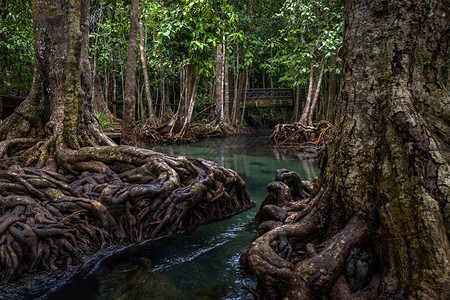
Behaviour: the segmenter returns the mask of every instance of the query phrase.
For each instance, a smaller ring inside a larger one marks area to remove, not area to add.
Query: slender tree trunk
[[[93,56],[93,65],[92,76],[93,80],[95,80],[95,78],[97,71],[97,51],[94,51]],[[102,23],[103,19],[103,1],[100,1],[100,16],[98,22],[100,24]],[[92,88],[91,92],[92,102],[95,102],[95,82],[92,82],[91,84]],[[99,32],[97,32],[97,34],[95,37],[95,49],[96,47],[97,49]]]
[[[139,85],[138,83],[136,86],[136,91],[138,98],[137,97],[138,109],[139,122],[143,122],[146,120],[145,113],[145,109],[143,103],[143,92],[144,87],[140,88]]]
[[[131,5],[130,28],[129,40],[127,52],[127,64],[126,71],[125,88],[123,104],[122,130],[121,137],[121,144],[135,146],[136,144],[136,135],[134,127],[135,117],[135,109],[136,101],[135,97],[136,75],[136,60],[137,48],[138,26],[139,4],[139,0],[132,0]]]
[[[245,71],[240,72],[239,69],[239,48],[237,45],[237,52],[238,52],[236,61],[235,74],[235,89],[233,106],[232,115],[232,124],[236,126],[240,124],[240,107],[242,95],[243,87],[244,89],[245,80],[246,74],[245,76]]]
[[[101,85],[100,78],[97,74],[93,80],[94,87],[93,88],[94,92],[93,105],[93,110],[97,112],[100,112],[105,113],[109,115],[110,113],[104,96],[103,95],[103,89]],[[108,90],[107,83],[105,83],[105,91],[107,91]]]
[[[300,101],[300,85],[297,85],[296,89],[295,87],[295,92],[294,94],[295,98],[294,102],[293,111],[290,119],[291,119],[292,122],[294,122],[299,119]]]
[[[112,97],[113,101],[117,101],[117,82],[115,74],[113,73],[112,79],[113,81],[113,93]],[[113,115],[117,116],[117,105],[115,104],[113,104]],[[113,62],[115,61],[113,58]],[[114,72],[114,67],[113,70]]]
[[[199,82],[199,75],[195,73],[193,65],[189,64],[186,69],[186,72],[181,71],[180,79],[185,78],[183,83],[183,87],[181,95],[182,96],[179,105],[178,109],[176,113],[172,119],[168,124],[171,128],[169,134],[170,138],[176,141],[190,140],[190,133],[189,126],[191,121],[196,99]],[[184,77],[183,73],[186,73]]]
[[[144,46],[145,44],[144,35],[143,24],[142,20],[139,21],[140,43],[140,54],[144,77],[145,90],[149,117],[148,116],[147,124],[151,125],[152,126],[156,126],[156,116],[154,110],[150,89],[150,84],[147,67],[146,59],[146,55]]]
[[[165,116],[167,107],[165,101],[165,87],[166,89],[165,83],[164,76],[162,72],[160,75],[160,84],[161,94],[160,107],[160,120],[163,120],[164,116]]]
[[[313,122],[312,123],[312,118],[320,95],[321,85],[323,77],[325,62],[325,58],[323,58],[321,62],[320,68],[319,71],[319,76],[315,85],[313,95],[314,95],[312,99],[310,108],[308,110],[307,120],[307,124],[308,126],[312,126]]]
[[[223,55],[222,48],[223,50],[223,45],[222,43],[217,45],[216,66],[216,81],[215,96],[216,94],[215,101],[216,99],[215,114],[214,118],[216,124],[222,124],[223,122],[223,92],[224,94],[223,85],[224,78],[223,73]]]
[[[307,97],[299,122],[303,124],[306,124],[310,109],[313,95],[314,72],[314,66],[312,62],[311,64],[310,71],[310,75],[308,91]]]
[[[240,123],[243,124],[244,122],[245,113],[247,97],[249,86],[249,73],[247,68],[245,71],[245,76],[244,81],[245,89],[243,103],[243,108],[242,110]]]
[[[230,123],[230,113],[229,92],[229,69],[227,64],[225,60],[226,53],[226,49],[225,42],[224,43],[223,56],[224,56],[223,60],[224,70],[224,80],[223,78],[224,84],[224,122],[228,124]]]

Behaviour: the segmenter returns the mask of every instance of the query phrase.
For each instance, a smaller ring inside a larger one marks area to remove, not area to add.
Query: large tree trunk
[[[448,161],[443,158],[439,145],[449,145],[442,137],[444,130],[450,132],[448,120],[449,100],[443,82],[442,69],[448,47],[449,7],[444,1],[362,1],[346,0],[345,5],[345,17],[343,83],[338,109],[337,126],[320,159],[320,173],[310,199],[301,200],[295,184],[280,177],[268,186],[270,193],[263,208],[267,216],[264,221],[276,218],[278,223],[267,223],[260,229],[277,227],[259,237],[247,253],[250,267],[257,275],[269,298],[316,299],[324,296],[336,299],[450,299],[449,199],[450,195],[450,173]],[[270,248],[278,240],[291,247],[292,255],[285,260],[276,254],[280,247]],[[287,244],[282,235],[289,237]]]
[[[136,91],[136,62],[137,48],[138,26],[139,4],[139,0],[132,0],[131,3],[130,29],[127,53],[127,60],[124,97],[123,104],[122,125],[121,140],[121,144],[135,146],[136,144],[136,135],[134,127],[135,123],[135,107],[136,101],[135,97]]]
[[[119,243],[130,243],[160,236],[182,232],[195,225],[227,217],[250,206],[249,196],[245,189],[245,184],[236,173],[204,160],[181,157],[171,157],[151,151],[128,146],[117,146],[104,135],[92,114],[90,68],[88,57],[88,0],[70,0],[69,5],[69,27],[65,0],[34,1],[33,6],[35,19],[34,28],[36,44],[35,74],[32,92],[14,113],[0,125],[0,289],[13,298],[10,281],[30,273],[33,280],[26,280],[26,288],[19,286],[22,299],[24,290],[36,291],[35,282],[48,290],[48,277],[33,272],[38,270],[57,277],[57,269],[75,272],[82,270],[86,255],[91,257],[98,251]]]

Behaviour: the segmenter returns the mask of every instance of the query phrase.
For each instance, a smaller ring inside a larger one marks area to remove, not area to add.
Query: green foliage
[[[237,17],[233,11],[232,7],[223,0],[184,0],[182,1],[172,1],[171,6],[162,6],[158,7],[158,15],[162,18],[157,22],[153,22],[159,25],[158,29],[154,28],[154,31],[157,32],[156,47],[160,54],[166,55],[168,59],[179,61],[183,65],[192,64],[199,75],[210,76],[214,70],[215,64],[213,59],[216,45],[221,43],[223,34],[226,36],[231,35],[231,39],[243,39],[239,34],[235,32]]]
[[[316,1],[298,0],[287,0],[284,4],[279,13],[274,16],[283,26],[279,31],[279,35],[267,41],[268,47],[279,49],[273,59],[267,61],[262,67],[266,69],[269,74],[279,74],[280,82],[292,87],[299,85],[305,85],[308,81],[311,64],[318,66],[322,58],[330,59],[339,55],[338,51],[342,43],[343,31],[343,4],[340,0],[331,2],[324,0]],[[328,61],[329,71],[337,69],[334,61]]]
[[[7,6],[0,6],[0,79],[0,94],[26,95],[30,89],[33,78],[34,45],[31,1],[27,0],[17,0],[13,1],[9,1]]]
[[[107,131],[113,129],[112,127],[115,125],[115,122],[111,120],[109,114],[104,111],[100,112],[96,111],[94,113],[98,120],[103,131]]]
[[[331,59],[337,56],[342,42],[343,12],[342,1],[275,0],[253,1],[221,0],[174,0],[160,1],[140,0],[140,19],[143,24],[146,61],[150,79],[150,87],[154,103],[160,103],[162,82],[169,86],[171,102],[179,100],[180,70],[188,64],[192,64],[201,79],[195,111],[199,118],[205,118],[204,108],[210,101],[208,82],[214,82],[217,45],[225,38],[227,47],[226,63],[229,67],[231,80],[238,71],[248,69],[252,87],[267,87],[267,79],[271,78],[276,86],[292,87],[307,84],[311,64],[318,65],[322,57],[328,58],[327,71],[334,72],[341,71]],[[130,13],[130,0],[92,0],[90,14],[90,55],[93,72],[99,76],[103,88],[108,90],[108,101],[115,95],[116,100],[122,99],[125,75]],[[32,83],[33,69],[33,40],[31,0],[14,0],[6,7],[0,7],[0,76],[3,80],[0,84],[0,93],[8,93],[26,95]],[[143,79],[141,63],[138,55],[137,83],[142,87]],[[251,10],[248,3],[253,3]],[[234,83],[230,82],[231,91]],[[266,83],[262,83],[263,75]]]

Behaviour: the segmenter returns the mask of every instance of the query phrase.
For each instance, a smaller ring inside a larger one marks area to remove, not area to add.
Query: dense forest
[[[343,19],[343,4],[339,1],[321,1],[313,3],[309,1],[213,1],[141,1],[136,8],[128,1],[92,1],[89,18],[89,57],[92,70],[92,88],[91,95],[95,111],[105,127],[111,125],[110,112],[115,116],[122,117],[122,102],[132,95],[135,108],[134,118],[142,124],[141,129],[167,124],[184,106],[189,123],[208,125],[221,131],[237,131],[232,128],[245,123],[245,99],[241,90],[259,88],[263,89],[286,88],[295,90],[295,108],[269,108],[250,111],[251,115],[258,119],[276,117],[289,121],[298,121],[303,110],[302,120],[312,126],[312,119],[325,119],[334,122],[334,105],[339,85]],[[27,96],[33,80],[33,37],[31,1],[4,1],[2,8],[1,66],[3,81],[0,87],[0,94]],[[136,78],[127,97],[127,62],[129,51],[135,49]],[[131,9],[138,9],[136,20],[130,20]],[[309,101],[305,106],[306,95]],[[311,91],[307,96],[305,90]],[[193,110],[188,109],[192,103]]]
[[[215,162],[188,156],[169,155],[137,147],[137,141],[155,144],[181,144],[201,138],[251,133],[254,128],[269,125],[273,131],[268,142],[299,151],[298,145],[320,150],[318,163],[319,175],[311,182],[286,169],[272,170],[276,180],[267,185],[268,194],[259,207],[253,223],[257,238],[241,255],[242,269],[251,273],[257,284],[243,287],[256,299],[448,299],[450,292],[450,138],[449,57],[450,7],[445,0],[308,1],[144,0],[0,0],[0,101],[2,116],[0,131],[0,290],[10,297],[33,297],[46,292],[49,278],[71,277],[88,272],[101,257],[109,256],[121,247],[192,231],[196,226],[228,218],[252,207],[244,176]],[[251,105],[252,91],[272,96],[279,91],[289,92],[290,105]],[[19,100],[14,111],[4,108],[6,101]],[[111,139],[108,132],[120,133],[120,145]]]

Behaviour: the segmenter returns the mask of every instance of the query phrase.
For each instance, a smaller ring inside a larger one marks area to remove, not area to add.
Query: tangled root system
[[[16,142],[0,145],[3,160],[0,166],[0,276],[5,280],[21,273],[41,269],[63,269],[72,264],[80,263],[84,256],[113,243],[131,243],[161,236],[179,233],[200,224],[225,218],[249,208],[250,202],[243,180],[234,172],[209,161],[185,157],[175,157],[132,147],[94,147],[59,152],[55,159],[48,157],[45,161],[45,167],[27,167],[16,164],[16,160],[7,158]]]

